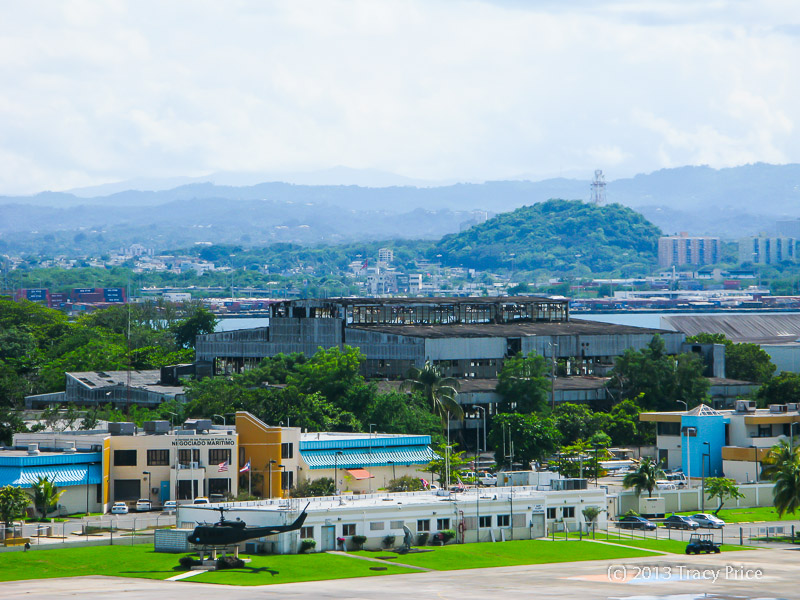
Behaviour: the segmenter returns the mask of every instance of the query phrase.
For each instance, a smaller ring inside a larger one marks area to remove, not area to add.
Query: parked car
[[[164,501],[163,508],[162,506],[163,511],[168,512],[175,511],[177,508],[177,501],[173,500],[169,500],[165,502]]]
[[[691,518],[698,523],[701,528],[720,529],[724,527],[725,523],[723,520],[712,514],[700,513],[691,516]]]
[[[668,480],[657,480],[656,485],[657,489],[662,490],[674,490],[678,489],[678,485]]]
[[[685,550],[685,554],[698,554],[702,552],[707,553],[720,553],[720,545],[714,542],[713,539],[712,534],[701,534],[693,533]]]
[[[497,486],[497,478],[494,474],[486,472],[476,472],[468,471],[461,474],[462,479],[467,483],[475,482],[484,486]]]
[[[698,522],[689,517],[674,514],[664,520],[664,527],[671,529],[677,529],[696,530],[699,526]]]
[[[193,501],[194,506],[195,505],[203,505],[210,504],[209,498],[205,497],[196,497]]]
[[[622,529],[656,530],[657,525],[647,519],[637,515],[627,515],[618,520],[618,527]]]
[[[152,510],[152,502],[148,499],[138,499],[135,505],[135,510],[138,512],[147,512]]]
[[[127,504],[124,502],[115,502],[111,508],[111,514],[128,514],[129,510]]]

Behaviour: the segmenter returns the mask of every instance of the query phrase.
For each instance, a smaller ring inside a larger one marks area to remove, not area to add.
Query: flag
[[[361,270],[366,270],[368,267],[368,259],[367,259],[363,262]]]
[[[251,467],[251,464],[249,459],[248,462],[238,471],[241,473],[249,472]]]
[[[423,488],[427,490],[429,486],[429,482],[425,479],[424,478],[420,478],[420,480],[423,486]]]
[[[224,472],[228,471],[229,463],[227,460],[218,464],[219,469],[217,470],[220,472]]]

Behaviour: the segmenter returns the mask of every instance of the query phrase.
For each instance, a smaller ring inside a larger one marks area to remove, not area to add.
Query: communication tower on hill
[[[602,170],[594,170],[594,178],[590,186],[591,194],[590,202],[599,205],[605,204],[606,198],[605,193],[606,183]]]

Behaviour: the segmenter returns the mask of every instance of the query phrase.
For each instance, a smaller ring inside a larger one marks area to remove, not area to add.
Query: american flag
[[[219,467],[219,472],[224,472],[228,471],[229,463],[227,460],[218,465]]]

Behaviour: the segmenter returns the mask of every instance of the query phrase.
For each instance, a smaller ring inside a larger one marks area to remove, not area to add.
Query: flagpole
[[[251,498],[252,496],[252,469],[250,465],[250,461],[248,460],[248,472],[248,494]]]

